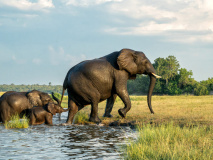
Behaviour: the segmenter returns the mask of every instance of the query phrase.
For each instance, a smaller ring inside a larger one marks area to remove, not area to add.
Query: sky
[[[123,48],[129,48],[135,50],[144,52],[151,62],[160,57],[165,58],[171,55],[175,56],[180,63],[180,67],[188,70],[192,70],[194,80],[201,81],[213,77],[213,0],[0,0],[0,84],[43,84],[62,85],[65,77],[68,71],[71,67],[84,60],[98,58]]]

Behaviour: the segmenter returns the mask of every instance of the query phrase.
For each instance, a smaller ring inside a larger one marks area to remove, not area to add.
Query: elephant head
[[[68,111],[70,109],[64,109],[60,106],[59,105],[52,102],[51,102],[47,104],[47,111],[53,114],[54,116],[56,113],[60,113]]]
[[[33,91],[28,92],[26,95],[33,107],[34,106],[43,106],[49,103],[49,102],[53,102],[52,98],[46,93],[35,90],[31,90]]]
[[[60,100],[54,96],[54,94],[52,91],[52,95],[53,99],[58,103],[56,104],[52,102],[48,103],[47,108],[48,111],[54,115],[57,113],[60,113],[68,111],[70,109],[63,109],[60,104]]]
[[[136,74],[142,74],[149,75],[150,79],[149,91],[148,92],[147,100],[150,111],[150,112],[154,114],[154,112],[151,105],[151,98],[154,87],[155,86],[156,78],[161,78],[160,76],[156,75],[156,72],[153,66],[149,60],[145,55],[143,52],[140,52],[128,49],[122,49],[117,59],[117,63],[119,67],[120,70],[126,70],[129,74],[129,76],[132,80],[132,78],[136,78]]]

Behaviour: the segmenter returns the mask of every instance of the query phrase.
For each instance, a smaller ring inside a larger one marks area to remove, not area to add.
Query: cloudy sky
[[[50,82],[54,85],[58,84],[62,85],[63,81],[68,70],[74,65],[83,60],[97,58],[118,50],[124,48],[128,48],[144,52],[149,59],[153,63],[156,58],[160,57],[165,58],[170,55],[174,55],[179,62],[181,67],[193,71],[193,78],[198,81],[205,80],[213,76],[213,0],[0,0],[0,84],[47,84]]]

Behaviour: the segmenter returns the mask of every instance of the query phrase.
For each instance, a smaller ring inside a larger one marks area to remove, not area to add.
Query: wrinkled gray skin
[[[41,107],[44,106],[50,102],[53,102],[52,98],[46,93],[35,90],[33,90],[29,92],[21,92],[9,91],[4,94],[0,97],[0,122],[6,123],[4,122],[10,120],[11,116],[15,115],[16,114],[21,114],[25,109],[29,109],[35,106]]]
[[[97,123],[101,122],[98,116],[98,103],[102,101],[107,99],[107,102],[104,117],[111,117],[111,113],[113,105],[117,96],[119,96],[123,102],[125,106],[124,108],[118,110],[121,117],[125,117],[127,112],[130,110],[131,106],[129,95],[127,91],[127,79],[136,79],[136,74],[142,74],[149,75],[150,79],[150,84],[147,99],[149,108],[151,113],[155,113],[152,109],[151,102],[151,98],[155,83],[157,78],[161,77],[156,75],[156,71],[148,59],[143,52],[136,51],[129,49],[123,49],[120,51],[114,52],[110,54],[100,58],[91,60],[84,61],[76,65],[69,70],[65,78],[63,85],[62,101],[65,89],[67,89],[68,95],[68,105],[70,109],[68,117],[66,123],[71,124],[76,113],[80,110],[85,106],[91,104],[91,108],[90,121]]]

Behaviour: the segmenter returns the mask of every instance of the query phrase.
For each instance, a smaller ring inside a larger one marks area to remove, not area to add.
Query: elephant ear
[[[32,105],[33,106],[41,106],[42,104],[42,102],[40,98],[39,91],[34,90],[32,91],[27,93],[27,97],[29,101]]]
[[[120,54],[117,59],[117,63],[119,67],[120,70],[125,70],[131,74],[129,75],[133,75],[137,74],[137,66],[135,62],[136,57],[135,52],[135,51],[127,49],[124,49],[120,51]]]
[[[55,104],[53,103],[48,103],[47,106],[47,111],[48,111],[54,115],[56,114]]]

